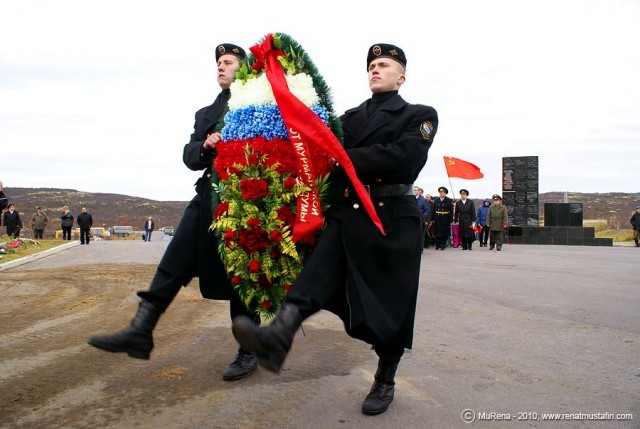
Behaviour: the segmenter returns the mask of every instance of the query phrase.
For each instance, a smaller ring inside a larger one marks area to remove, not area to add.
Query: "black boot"
[[[233,322],[233,332],[236,339],[242,348],[256,355],[259,365],[272,372],[279,373],[283,363],[291,347],[295,333],[302,323],[302,317],[298,308],[290,303],[285,303],[277,312],[274,318],[267,327],[258,327],[248,316],[237,316]]]
[[[374,382],[370,391],[363,403],[362,408],[362,412],[367,415],[377,415],[386,411],[393,399],[395,382],[394,380],[396,371],[399,363],[390,364],[386,364],[379,359],[377,371],[374,378]]]
[[[126,328],[112,335],[96,335],[89,338],[88,343],[93,346],[102,350],[116,353],[121,352],[127,353],[131,357],[141,359],[149,359],[150,353],[153,348],[152,332],[157,323],[162,311],[157,307],[146,301],[142,300],[139,305],[137,312],[129,327]]]
[[[256,355],[247,351],[240,347],[235,359],[222,374],[223,381],[235,381],[246,377],[252,373],[257,367],[257,360]]]

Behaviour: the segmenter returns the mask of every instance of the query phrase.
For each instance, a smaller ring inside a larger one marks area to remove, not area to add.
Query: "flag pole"
[[[449,179],[450,186],[452,190],[452,195],[454,198],[453,197],[454,202],[456,201],[454,187],[453,189],[453,185],[452,185],[450,176],[448,176],[448,181]]]

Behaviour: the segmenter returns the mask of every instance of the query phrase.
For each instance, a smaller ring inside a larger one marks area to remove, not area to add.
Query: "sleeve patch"
[[[420,134],[421,132],[423,138],[427,140],[430,140],[432,132],[433,132],[433,125],[428,121],[424,121],[420,126]]]

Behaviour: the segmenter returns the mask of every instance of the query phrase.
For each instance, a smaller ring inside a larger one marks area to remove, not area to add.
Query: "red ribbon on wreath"
[[[289,91],[284,72],[277,58],[286,55],[283,51],[274,49],[273,44],[273,34],[268,34],[263,42],[255,45],[250,48],[256,59],[253,67],[257,72],[264,67],[280,112],[286,125],[299,162],[298,169],[300,179],[313,190],[298,197],[298,210],[296,222],[293,232],[293,240],[295,241],[321,228],[322,224],[322,217],[311,159],[307,156],[309,152],[307,142],[321,147],[343,167],[370,218],[383,235],[386,234],[368,193],[357,177],[354,166],[338,140],[324,122],[311,110]]]

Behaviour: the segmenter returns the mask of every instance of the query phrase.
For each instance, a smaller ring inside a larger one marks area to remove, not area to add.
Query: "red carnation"
[[[255,228],[259,226],[260,224],[260,219],[257,217],[252,217],[247,220],[247,225],[252,228]]]
[[[229,206],[229,202],[225,201],[220,203],[219,203],[215,209],[214,214],[214,219],[217,220],[224,214],[228,212]]]
[[[287,206],[284,206],[277,210],[278,215],[277,219],[281,221],[286,225],[292,226],[295,221],[295,217],[296,217],[292,210]]]
[[[280,231],[276,230],[269,232],[269,237],[272,241],[276,242],[280,242],[282,239],[282,234]]]
[[[240,188],[242,192],[243,199],[248,200],[255,200],[265,196],[269,195],[268,188],[268,182],[263,179],[256,179],[248,178],[240,181]]]
[[[229,176],[230,175],[236,175],[238,176],[242,174],[242,170],[241,170],[234,166],[233,166],[228,169]]]
[[[270,309],[271,308],[271,304],[269,300],[267,299],[265,299],[261,304],[262,308],[266,309]]]
[[[235,239],[236,235],[235,231],[231,230],[233,229],[228,229],[225,234],[224,239],[225,243],[227,243]]]
[[[218,172],[218,176],[219,180],[224,181],[228,180],[229,179],[229,175],[226,170],[224,170]]]
[[[284,284],[284,289],[286,293],[290,292],[291,288],[292,290],[292,285],[288,284]]]
[[[257,154],[256,153],[252,153],[248,155],[247,160],[248,165],[254,165],[258,164],[259,160],[259,158]]]
[[[268,246],[268,236],[266,232],[263,228],[257,228],[248,230],[246,229],[240,230],[238,234],[238,245],[249,254],[257,252],[262,252],[266,250]]]
[[[283,184],[286,189],[290,189],[294,187],[296,183],[296,179],[291,176],[289,176],[284,182],[284,184]]]
[[[255,260],[250,260],[248,268],[250,273],[255,273],[259,271],[260,269],[260,264],[259,262]]]
[[[231,282],[236,285],[237,285],[241,284],[242,280],[242,278],[241,277],[236,275],[237,276],[232,277]]]

